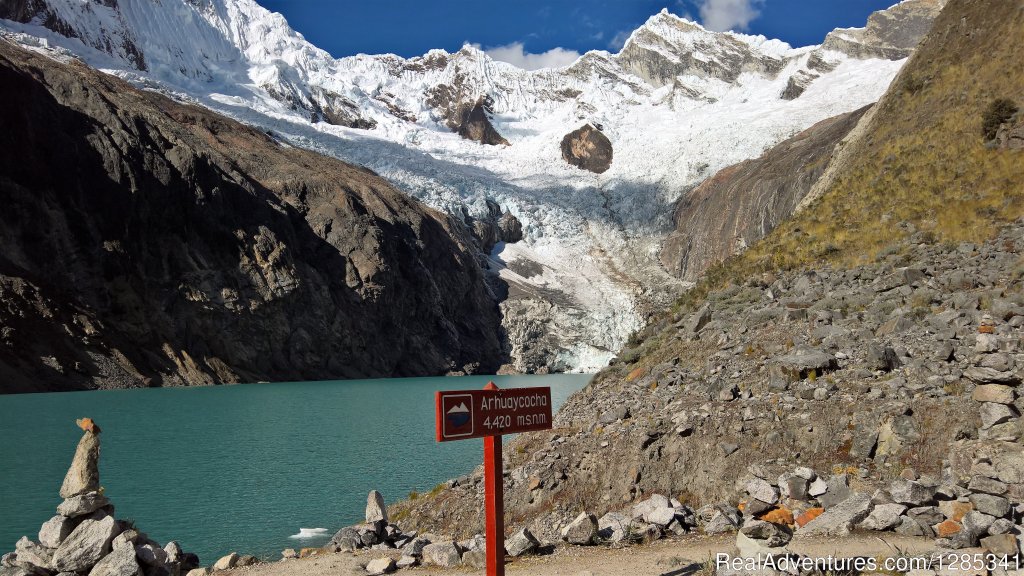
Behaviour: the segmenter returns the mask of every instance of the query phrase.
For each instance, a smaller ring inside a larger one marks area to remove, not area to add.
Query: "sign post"
[[[530,431],[549,429],[553,426],[550,387],[499,389],[492,381],[481,390],[455,391],[439,391],[435,393],[436,409],[436,437],[438,442],[478,438],[483,438],[486,527],[486,576],[504,576],[504,527],[502,435]]]

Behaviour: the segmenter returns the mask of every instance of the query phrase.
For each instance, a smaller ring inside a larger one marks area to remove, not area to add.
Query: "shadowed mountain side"
[[[687,280],[697,280],[708,267],[744,249],[763,237],[794,212],[796,207],[824,172],[838,143],[852,130],[870,106],[822,121],[774,147],[757,159],[745,161],[722,170],[680,200],[674,213],[675,228],[666,241],[661,254],[662,263],[673,274]]]
[[[5,209],[0,215],[0,320],[0,373],[4,392],[285,380],[442,374],[454,370],[493,371],[501,362],[500,315],[462,226],[399,192],[371,172],[275,141],[265,134],[205,110],[178,104],[82,66],[61,64],[0,41],[0,90],[7,105],[0,112],[0,193]]]

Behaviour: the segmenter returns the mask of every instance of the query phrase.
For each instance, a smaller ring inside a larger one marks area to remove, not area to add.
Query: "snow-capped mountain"
[[[290,28],[284,18],[251,0],[8,0],[0,3],[0,25],[5,37],[59,57],[76,57],[95,67],[261,127],[283,141],[365,165],[428,204],[457,215],[484,216],[496,204],[523,222],[523,242],[495,245],[489,264],[508,287],[503,307],[515,370],[551,369],[592,370],[604,365],[651,309],[666,304],[682,283],[663,269],[658,257],[676,199],[719,169],[751,157],[823,119],[861,107],[880,98],[944,0],[907,0],[872,19],[867,28],[836,31],[828,45],[797,48],[759,36],[712,32],[662,10],[634,32],[619,53],[591,51],[566,68],[526,71],[493,59],[470,45],[453,54],[438,49],[408,60],[394,55],[362,55],[335,59]],[[599,175],[571,166],[563,159],[560,144],[566,134],[588,123],[600,129],[615,151],[610,167]],[[465,125],[472,116],[500,135],[483,145]]]

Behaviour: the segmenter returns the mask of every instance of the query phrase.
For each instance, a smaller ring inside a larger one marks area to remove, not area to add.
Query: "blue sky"
[[[508,0],[501,1],[487,0],[256,0],[269,9],[284,14],[291,25],[313,43],[338,57],[361,53],[394,53],[407,57],[419,55],[434,47],[455,51],[468,41],[489,51],[492,56],[528,68],[564,64],[590,49],[617,51],[627,34],[663,8],[699,21],[711,29],[730,29],[784,40],[797,47],[821,42],[827,32],[837,27],[863,26],[870,12],[888,7],[897,0]]]

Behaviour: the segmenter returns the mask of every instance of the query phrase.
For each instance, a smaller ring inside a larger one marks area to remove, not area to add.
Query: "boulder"
[[[291,548],[287,548],[282,551],[282,559],[294,559],[298,558],[298,554],[296,550]]]
[[[239,556],[236,552],[232,552],[216,561],[212,566],[212,570],[215,571],[225,570],[233,568],[238,564]]]
[[[396,563],[396,568],[401,569],[414,567],[418,564],[419,560],[418,558],[406,555],[403,555]]]
[[[422,556],[423,562],[445,568],[450,568],[459,565],[461,561],[461,555],[459,550],[455,543],[450,541],[431,544],[424,547],[422,551]]]
[[[755,557],[759,554],[777,554],[783,552],[782,548],[790,542],[792,534],[788,529],[773,523],[756,520],[747,522],[737,533],[736,545],[742,557],[748,558]]]
[[[586,512],[582,512],[578,517],[569,524],[562,528],[561,533],[562,539],[570,544],[577,545],[589,545],[593,543],[597,535],[598,527],[598,523],[596,518],[593,514]]]
[[[890,484],[889,493],[895,502],[909,506],[920,506],[929,502],[934,498],[934,490],[918,482],[904,479],[896,479]]]
[[[185,576],[207,576],[213,571],[207,567],[201,567],[190,570]]]
[[[989,494],[973,494],[968,498],[973,505],[976,511],[996,518],[1000,518],[1006,516],[1010,510],[1010,503],[1006,498]]]
[[[396,563],[391,557],[381,557],[370,561],[365,568],[367,573],[372,576],[377,576],[393,572],[396,568]]]
[[[1003,404],[991,402],[986,402],[981,405],[979,413],[981,418],[981,429],[988,429],[994,426],[1008,421],[1019,416],[1014,407]]]
[[[112,549],[117,549],[123,547],[128,547],[134,550],[136,544],[141,536],[137,530],[129,528],[117,535],[112,542]]]
[[[885,504],[875,505],[868,517],[861,523],[861,527],[868,530],[883,531],[891,530],[900,524],[902,515],[907,509],[906,505],[894,504]]]
[[[808,489],[811,480],[803,476],[796,473],[784,473],[779,476],[778,481],[779,490],[781,498],[787,498],[800,501],[805,501],[809,498]]]
[[[59,493],[62,498],[67,499],[82,494],[98,491],[100,487],[98,466],[99,460],[100,444],[99,433],[86,430],[79,442],[72,463],[65,476]]]
[[[486,554],[485,550],[467,550],[462,555],[462,565],[465,566],[478,569],[484,569],[486,566]]]
[[[779,499],[779,489],[772,485],[766,480],[759,478],[755,478],[746,483],[746,491],[751,497],[769,505],[777,503]]]
[[[983,384],[975,387],[972,395],[972,399],[979,402],[988,402],[1008,405],[1013,403],[1015,399],[1014,389],[1009,386],[998,384]]]
[[[953,521],[960,522],[966,514],[974,509],[974,505],[969,502],[962,502],[954,500],[942,501],[937,505],[945,518]]]
[[[656,525],[663,528],[669,525],[676,518],[676,509],[669,507],[664,507],[662,508],[658,508],[644,515],[643,520],[648,523]]]
[[[18,565],[25,567],[29,565],[48,570],[50,569],[53,555],[53,551],[23,536],[17,541],[15,549]]]
[[[968,489],[972,492],[989,494],[999,496],[1005,494],[1008,489],[1007,484],[984,476],[976,475],[971,478]]]
[[[998,557],[1009,556],[1013,557],[1017,555],[1019,551],[1017,539],[1013,534],[999,534],[986,537],[980,539],[980,545]]]
[[[165,545],[163,549],[165,553],[167,562],[177,563],[183,559],[183,551],[180,545],[175,541],[170,541]]]
[[[853,527],[868,517],[872,509],[871,497],[867,494],[853,493],[845,500],[827,509],[820,515],[803,526],[800,531],[800,535],[833,535],[844,536],[849,534]]]
[[[589,123],[563,136],[561,144],[562,158],[571,165],[596,173],[603,173],[609,168],[613,157],[613,150],[610,140],[598,129]]]
[[[140,567],[137,561],[134,549],[127,547],[123,547],[115,549],[96,564],[89,573],[89,576],[138,576],[140,573]]]
[[[511,536],[505,540],[505,550],[508,556],[517,557],[527,554],[535,550],[539,543],[530,531],[526,528],[522,528]]]
[[[737,509],[727,504],[721,504],[703,507],[698,513],[698,517],[703,521],[704,530],[706,534],[719,534],[736,531],[740,525],[740,515]]]
[[[645,500],[638,503],[632,507],[630,519],[643,518],[648,514],[660,508],[666,508],[672,506],[670,499],[660,494],[654,494]]]
[[[104,556],[111,551],[111,543],[115,536],[120,532],[118,523],[113,518],[108,516],[100,520],[85,520],[64,540],[54,553],[52,566],[55,570],[63,572],[84,572],[90,569]]]
[[[826,482],[827,489],[821,494],[817,496],[818,500],[826,510],[846,500],[850,496],[851,492],[848,483],[848,476],[844,474],[831,476]]]
[[[602,516],[598,522],[598,535],[604,542],[615,543],[622,541],[625,537],[630,528],[631,519],[622,514],[615,512],[609,512]]]
[[[386,507],[383,496],[377,490],[371,490],[368,495],[365,511],[365,520],[367,524],[375,524],[379,522],[386,524],[388,523],[388,517]]]
[[[146,543],[135,547],[135,551],[137,559],[144,564],[153,567],[164,566],[168,560],[167,553],[161,548],[151,543]]]
[[[60,515],[56,515],[42,525],[38,536],[40,544],[48,548],[56,549],[73,530],[77,523],[70,518]]]
[[[347,527],[338,531],[331,539],[330,544],[334,545],[339,551],[353,551],[363,546],[362,540],[358,531],[351,527]]]
[[[772,363],[778,372],[790,382],[795,382],[809,377],[812,372],[818,377],[824,373],[833,370],[837,367],[837,361],[833,355],[810,348],[799,348],[789,354],[774,359]]]
[[[97,491],[93,491],[73,496],[65,500],[57,507],[57,514],[70,518],[75,518],[90,514],[100,509],[110,505],[109,501],[104,495]]]

